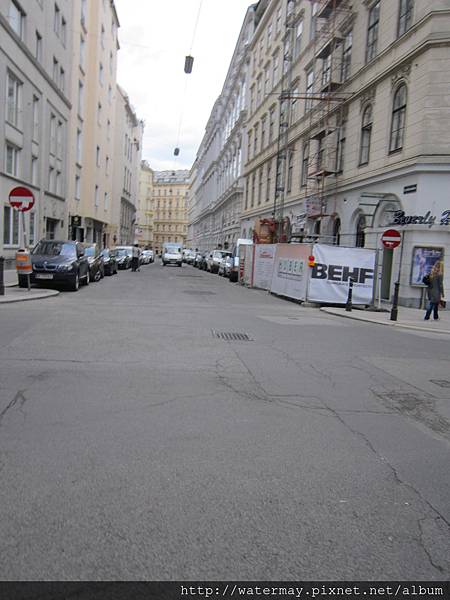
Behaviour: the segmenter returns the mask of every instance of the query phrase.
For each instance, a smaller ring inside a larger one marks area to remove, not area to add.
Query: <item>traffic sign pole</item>
[[[397,321],[398,315],[398,308],[399,294],[401,273],[403,256],[404,242],[404,229],[401,235],[401,247],[399,267],[398,274],[398,279],[394,286],[394,296],[393,303],[391,311],[390,320]]]

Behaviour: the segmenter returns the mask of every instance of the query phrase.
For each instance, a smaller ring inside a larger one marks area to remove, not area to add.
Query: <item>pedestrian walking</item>
[[[444,297],[443,278],[443,264],[442,260],[438,260],[434,265],[427,281],[429,281],[427,289],[428,305],[425,315],[424,320],[429,320],[432,312],[434,320],[439,320],[439,306],[443,302],[442,298]]]
[[[140,250],[138,244],[134,244],[133,248],[132,249],[132,270],[133,272],[140,271],[139,260],[140,254]]]

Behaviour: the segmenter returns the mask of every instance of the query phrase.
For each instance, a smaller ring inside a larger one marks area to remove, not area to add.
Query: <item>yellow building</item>
[[[154,179],[154,172],[150,167],[146,161],[142,161],[141,165],[139,183],[139,197],[138,220],[136,230],[136,237],[141,247],[144,247],[153,249],[154,209],[153,183]]]
[[[153,242],[156,253],[160,252],[164,242],[174,242],[184,246],[186,241],[188,220],[187,209],[189,188],[190,174],[189,170],[179,170],[175,171],[162,171],[153,173],[153,211],[154,215],[153,228]]]

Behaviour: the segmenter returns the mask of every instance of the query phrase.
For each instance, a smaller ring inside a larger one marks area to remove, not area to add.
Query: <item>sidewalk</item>
[[[389,312],[377,312],[352,308],[354,309],[350,312],[346,312],[344,307],[322,307],[321,310],[326,313],[356,320],[388,326],[424,331],[431,331],[442,334],[450,334],[450,310],[439,310],[439,320],[435,322],[432,318],[428,321],[424,321],[425,310],[408,308],[399,305],[398,312],[398,321],[390,321],[390,306],[385,304],[384,308],[388,309]]]
[[[32,287],[30,291],[26,288],[19,288],[18,285],[17,274],[15,270],[5,270],[4,273],[5,295],[0,297],[0,304],[36,300],[59,295],[59,291],[50,289],[34,288]]]

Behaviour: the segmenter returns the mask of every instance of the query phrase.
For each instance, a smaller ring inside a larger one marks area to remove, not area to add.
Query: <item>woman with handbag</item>
[[[429,282],[427,292],[429,302],[424,319],[429,321],[432,311],[434,320],[439,320],[439,315],[438,310],[441,303],[443,303],[444,290],[443,285],[443,264],[442,260],[438,260],[434,265],[429,276]]]

